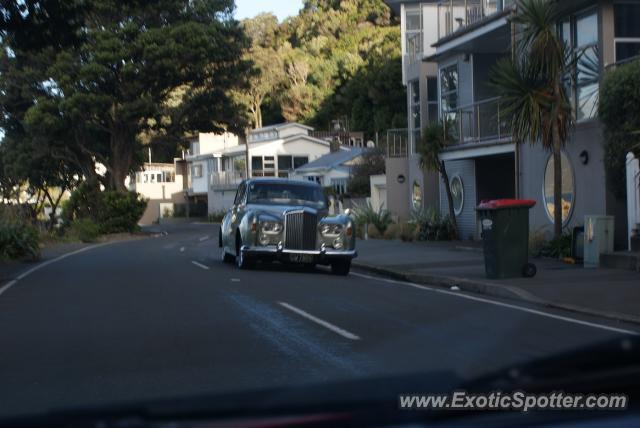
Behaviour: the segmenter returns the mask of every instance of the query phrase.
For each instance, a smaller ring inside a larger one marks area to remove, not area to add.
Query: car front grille
[[[296,250],[315,250],[316,246],[317,226],[317,215],[306,211],[296,211],[285,214],[285,248]]]

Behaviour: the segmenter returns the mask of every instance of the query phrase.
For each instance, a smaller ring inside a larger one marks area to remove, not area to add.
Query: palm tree
[[[438,123],[432,123],[424,129],[422,135],[420,143],[417,147],[419,158],[420,166],[423,170],[439,172],[446,191],[448,204],[449,216],[452,222],[455,237],[458,238],[458,230],[450,183],[444,161],[440,159],[440,154],[446,147],[454,142],[454,138],[451,135],[449,130],[454,126]]]
[[[501,105],[510,121],[512,137],[517,144],[529,141],[533,145],[539,141],[544,148],[552,152],[554,164],[554,234],[557,239],[562,233],[562,189],[561,150],[568,138],[574,119],[568,95],[564,83],[568,77],[572,76],[572,67],[575,62],[569,49],[559,35],[556,26],[559,18],[554,1],[548,0],[520,0],[517,4],[515,15],[511,19],[518,30],[512,58],[499,61],[493,69],[491,81],[501,97]]]

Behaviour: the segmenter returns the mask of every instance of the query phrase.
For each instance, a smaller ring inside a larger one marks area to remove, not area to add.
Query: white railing
[[[631,152],[626,155],[626,166],[627,208],[628,230],[628,240],[629,250],[631,250],[631,238],[637,228],[640,227],[640,162]]]
[[[212,189],[232,187],[238,186],[246,177],[246,175],[244,172],[234,171],[224,171],[222,172],[214,172],[210,173],[210,185]]]

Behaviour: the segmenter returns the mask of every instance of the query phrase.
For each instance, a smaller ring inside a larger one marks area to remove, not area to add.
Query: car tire
[[[243,269],[244,270],[249,269],[253,267],[253,263],[247,256],[243,254],[241,250],[242,246],[242,239],[238,231],[236,239],[236,255],[235,259],[236,265],[239,269]]]
[[[350,270],[351,265],[351,261],[352,260],[349,259],[345,260],[337,260],[332,262],[331,265],[331,270],[334,275],[339,275],[344,276],[348,275]]]
[[[223,247],[221,250],[221,258],[222,262],[227,263],[232,263],[235,261],[235,257],[227,252]]]

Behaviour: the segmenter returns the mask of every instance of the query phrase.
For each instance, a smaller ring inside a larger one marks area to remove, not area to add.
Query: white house
[[[294,170],[330,152],[330,143],[310,135],[314,128],[296,123],[284,123],[256,129],[249,131],[246,144],[230,147],[215,155],[212,168],[209,174],[208,209],[210,213],[228,209],[232,204],[236,189],[240,182],[246,178],[247,174],[251,177],[274,177],[291,178]],[[245,162],[248,156],[249,162]]]
[[[192,206],[203,206],[203,210],[211,212],[208,208],[208,193],[211,180],[211,176],[221,170],[220,159],[222,155],[225,151],[240,148],[243,153],[245,145],[241,143],[237,135],[229,133],[220,134],[206,133],[200,133],[197,139],[191,140],[189,152],[184,158],[187,162],[188,174],[187,193],[189,201]]]
[[[140,221],[141,224],[150,224],[169,214],[173,214],[176,204],[185,204],[185,195],[184,191],[187,176],[186,171],[186,163],[181,159],[175,159],[173,164],[167,163],[144,163],[142,171],[135,172],[135,178],[127,177],[125,184],[130,191],[134,191],[139,193],[144,197],[148,199],[148,203],[146,211]]]

